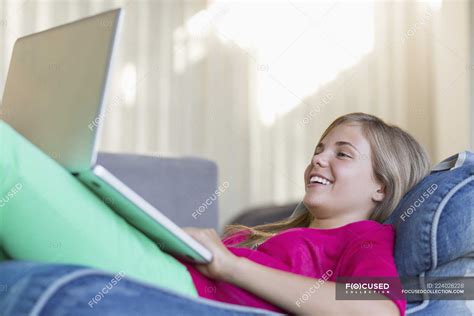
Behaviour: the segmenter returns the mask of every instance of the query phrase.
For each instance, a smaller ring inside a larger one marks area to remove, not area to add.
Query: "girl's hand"
[[[235,266],[239,260],[239,257],[235,255],[227,249],[214,229],[206,229],[187,227],[182,229],[209,250],[213,255],[212,261],[208,264],[194,264],[195,268],[208,277],[217,280],[225,281],[230,278]]]

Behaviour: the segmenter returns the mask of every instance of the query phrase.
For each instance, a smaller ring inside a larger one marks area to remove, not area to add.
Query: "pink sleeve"
[[[405,298],[401,291],[401,284],[398,278],[398,275],[393,255],[393,246],[380,236],[381,240],[373,240],[378,236],[371,236],[370,240],[357,240],[349,245],[342,258],[340,269],[339,276],[350,277],[366,277],[369,281],[371,277],[389,277],[387,278],[377,278],[376,280],[390,283],[390,289],[395,289],[387,294],[383,294],[392,300],[398,307],[401,316],[405,316],[406,302]]]

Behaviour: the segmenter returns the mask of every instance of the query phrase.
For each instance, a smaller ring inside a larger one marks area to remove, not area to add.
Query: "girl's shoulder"
[[[250,233],[251,235],[251,230],[249,229],[242,229],[227,236],[222,239],[223,244],[227,246],[229,246],[237,244],[243,241],[247,238]]]
[[[343,225],[338,227],[330,228],[325,228],[299,227],[287,229],[279,233],[292,232],[299,232],[330,233],[351,232],[361,234],[373,233],[380,232],[392,234],[395,232],[393,225],[389,224],[382,224],[378,222],[371,220],[362,220]]]
[[[388,224],[382,224],[378,222],[370,220],[363,220],[343,225],[335,228],[324,229],[305,227],[298,227],[286,229],[265,240],[265,242],[270,240],[275,241],[280,240],[291,240],[295,238],[299,238],[305,236],[309,236],[313,235],[319,239],[319,236],[338,236],[337,238],[341,240],[353,241],[362,240],[378,240],[389,244],[393,242],[395,234],[395,231],[392,225]],[[251,229],[249,228],[237,231],[223,238],[222,241],[226,246],[231,246],[237,244],[246,240],[251,233]]]
[[[395,237],[395,230],[393,226],[389,224],[382,224],[378,222],[370,220],[362,220],[334,228],[324,229],[304,227],[291,228],[280,232],[271,238],[286,239],[290,239],[303,237],[308,238],[314,237],[314,240],[321,240],[321,238],[328,238],[334,241],[338,241],[343,244],[356,243],[367,243],[369,240],[372,245],[375,241],[378,244],[389,246],[393,244]]]

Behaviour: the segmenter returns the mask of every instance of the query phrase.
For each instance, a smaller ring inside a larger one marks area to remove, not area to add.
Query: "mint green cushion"
[[[0,120],[0,248],[9,258],[54,263],[66,263],[86,265],[115,273],[122,272],[127,276],[193,296],[198,296],[191,277],[184,266],[173,257],[161,251],[156,244],[121,218],[66,170],[20,135],[4,122]]]

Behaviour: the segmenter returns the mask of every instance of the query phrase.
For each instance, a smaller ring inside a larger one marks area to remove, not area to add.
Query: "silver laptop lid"
[[[70,171],[75,172],[85,171],[96,163],[96,138],[100,131],[100,120],[104,96],[112,53],[121,15],[121,8],[110,11],[17,39],[14,46],[0,112],[0,118],[6,122],[31,142]]]

